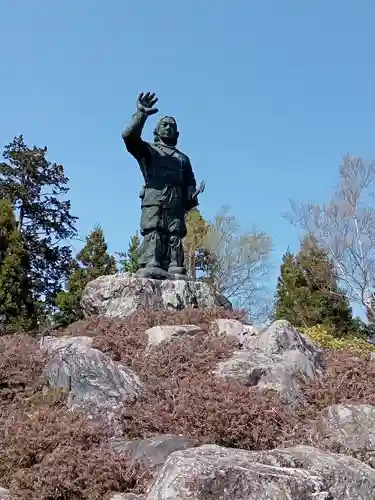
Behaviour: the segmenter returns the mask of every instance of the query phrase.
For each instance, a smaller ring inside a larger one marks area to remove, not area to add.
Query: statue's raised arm
[[[148,116],[152,115],[158,112],[158,109],[154,107],[158,99],[154,93],[148,92],[144,94],[143,92],[138,95],[136,106],[136,111],[133,116],[130,124],[126,128],[122,134],[123,139],[128,152],[138,160],[142,158],[144,154],[147,150],[145,142],[141,138],[142,131]]]

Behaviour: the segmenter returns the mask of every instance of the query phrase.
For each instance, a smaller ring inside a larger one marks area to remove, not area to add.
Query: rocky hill
[[[219,310],[186,310],[179,313],[140,311],[122,320],[95,318],[73,325],[57,337],[47,337],[39,342],[26,335],[0,338],[1,415],[0,420],[0,484],[20,499],[92,499],[111,498],[116,493],[133,492],[148,500],[180,498],[244,499],[289,498],[371,499],[375,490],[374,452],[375,448],[375,362],[367,358],[329,352],[322,354],[286,322],[277,322],[261,333],[245,327],[229,313]]]
[[[286,321],[278,321],[261,331],[247,325],[242,313],[218,308],[188,308],[181,311],[155,310],[139,307],[124,318],[92,317],[74,324],[64,331],[55,331],[39,340],[27,335],[0,336],[0,498],[43,500],[209,500],[288,500],[373,500],[375,487],[375,362],[370,356],[321,351]]]

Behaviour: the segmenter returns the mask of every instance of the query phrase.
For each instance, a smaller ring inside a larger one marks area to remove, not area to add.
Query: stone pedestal
[[[181,310],[187,308],[210,308],[223,306],[223,297],[217,294],[206,284],[201,282],[182,280],[159,280],[148,278],[143,278],[125,273],[119,273],[114,275],[100,277],[88,284],[83,292],[81,304],[85,316],[100,315],[111,318],[117,318],[125,317],[142,308],[173,310]],[[228,300],[225,307],[230,309],[231,305]]]

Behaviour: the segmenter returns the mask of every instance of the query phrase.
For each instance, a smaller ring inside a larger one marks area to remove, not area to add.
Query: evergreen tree
[[[185,263],[188,275],[195,281],[197,278],[197,270],[203,270],[204,257],[206,253],[204,246],[208,230],[208,225],[198,209],[194,208],[187,212],[186,217],[187,236],[184,238],[183,242],[185,257]]]
[[[71,274],[68,281],[66,291],[59,292],[56,299],[56,303],[60,311],[54,318],[61,324],[68,324],[83,317],[80,302],[84,289],[89,282],[103,275],[110,275],[116,273],[116,265],[115,258],[108,253],[108,249],[103,230],[100,226],[96,226],[92,232],[86,238],[86,244],[77,255],[76,260],[71,263]]]
[[[355,333],[355,323],[352,317],[352,311],[348,299],[338,285],[334,266],[323,250],[319,248],[316,241],[311,236],[307,236],[302,243],[299,253],[295,256],[288,251],[284,256],[279,279],[277,284],[275,318],[280,319],[285,319],[291,322],[295,327],[308,327],[317,324],[323,324],[332,329],[335,334],[339,336],[349,333]]]
[[[298,296],[300,289],[302,273],[298,265],[297,266],[296,257],[288,250],[283,256],[280,272],[280,276],[278,277],[276,291],[276,296],[275,319],[283,319],[287,320],[296,327],[301,326],[307,326],[300,323],[304,321],[304,316],[300,308],[300,300]]]
[[[28,317],[32,322],[32,305],[29,300],[29,286],[27,275],[27,255],[24,249],[11,203],[4,198],[0,202],[0,309],[1,327],[2,333],[10,333],[21,328],[28,329]]]
[[[121,267],[121,272],[126,272],[130,274],[134,274],[138,271],[139,267],[138,260],[140,244],[140,239],[138,230],[135,235],[131,237],[128,248],[128,252],[119,252],[118,254],[120,257],[119,263]]]
[[[15,138],[5,149],[3,156],[6,162],[0,163],[0,199],[9,199],[15,211],[20,236],[24,250],[27,254],[28,268],[27,272],[30,295],[35,306],[33,311],[28,314],[34,314],[37,305],[42,305],[45,312],[53,306],[56,294],[61,288],[63,282],[68,276],[71,263],[71,251],[69,246],[60,243],[76,235],[75,224],[77,218],[72,216],[70,212],[70,201],[65,201],[60,198],[68,193],[68,179],[65,175],[63,166],[58,164],[49,162],[46,157],[47,148],[29,147],[25,144],[22,135]]]

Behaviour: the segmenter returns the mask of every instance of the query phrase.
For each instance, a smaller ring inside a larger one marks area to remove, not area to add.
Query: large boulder
[[[309,446],[300,445],[294,447],[283,449],[277,449],[268,451],[252,452],[252,458],[258,462],[268,465],[279,467],[286,467],[302,469],[314,475],[322,477],[328,486],[329,496],[329,500],[369,500],[374,498],[375,484],[375,469],[350,456],[326,452]]]
[[[41,338],[40,343],[40,348],[49,354],[54,353],[61,349],[64,349],[68,347],[73,347],[77,346],[90,347],[94,341],[93,337],[83,336],[71,337],[73,336],[64,336],[58,337],[50,336],[46,336]]]
[[[85,316],[100,315],[112,318],[123,318],[141,308],[173,310],[181,310],[187,308],[211,308],[221,306],[222,302],[207,284],[200,282],[177,280],[158,280],[135,277],[123,272],[118,274],[100,277],[88,283],[82,295],[81,304]]]
[[[147,496],[147,500],[191,500],[205,500],[209,498],[220,500],[297,500],[373,500],[375,488],[375,470],[351,457],[323,452],[308,446],[299,446],[287,449],[258,452],[251,452],[221,447],[214,445],[206,445],[197,448],[176,452],[170,456],[160,471]]]
[[[329,406],[322,411],[320,420],[318,424],[320,432],[342,448],[364,456],[368,462],[375,466],[375,406],[369,405],[348,403]]]
[[[322,372],[322,359],[321,352],[304,336],[294,329],[288,321],[279,320],[274,322],[270,327],[259,332],[253,331],[245,337],[242,349],[237,351],[227,360],[222,362],[218,365],[216,373],[220,377],[228,379],[234,379],[248,386],[256,386],[261,389],[275,389],[287,403],[295,407],[299,405],[304,399],[299,383],[300,378],[306,380],[313,379]]]
[[[0,500],[9,500],[9,492],[8,490],[1,487],[0,488]]]
[[[162,468],[147,496],[147,500],[205,500],[209,498],[220,500],[272,500],[276,499],[281,500],[328,500],[327,487],[322,478],[302,469],[265,465],[254,460],[251,453],[245,451],[220,447],[213,445],[207,445],[197,448],[173,453]]]
[[[44,370],[43,377],[49,386],[63,389],[69,392],[68,402],[70,407],[84,408],[88,414],[103,413],[116,409],[124,401],[132,401],[143,392],[143,384],[137,375],[128,367],[112,360],[99,350],[90,347],[90,343],[78,337],[71,337],[68,343],[67,339],[56,340],[55,345],[51,340],[47,344],[47,349],[52,355]]]

